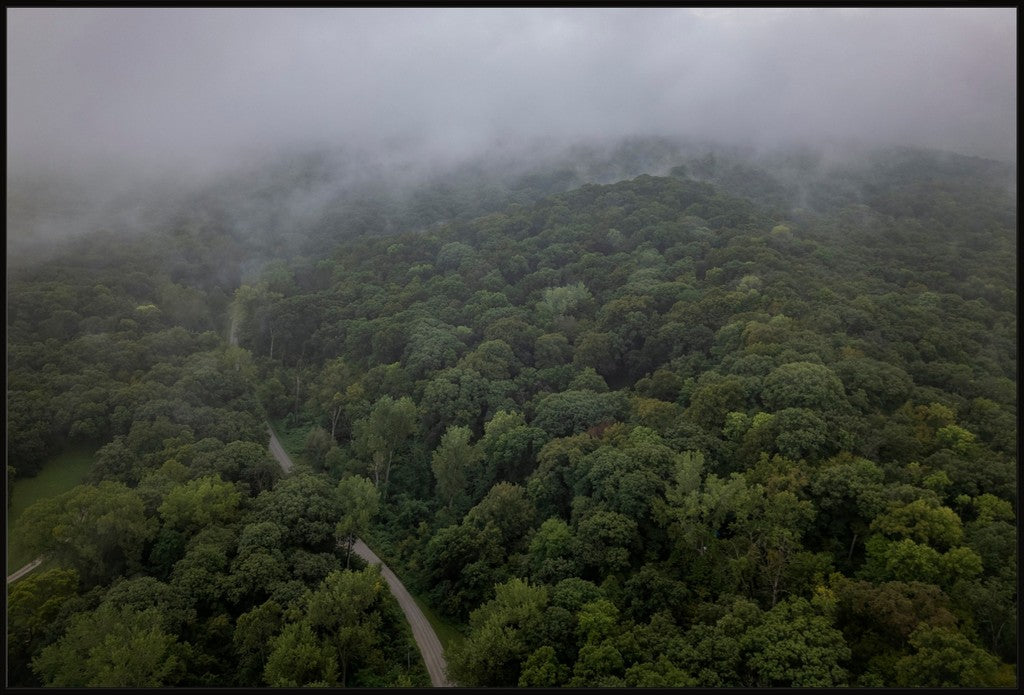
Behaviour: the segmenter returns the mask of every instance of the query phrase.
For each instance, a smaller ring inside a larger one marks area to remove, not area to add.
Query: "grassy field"
[[[72,447],[46,462],[36,477],[15,480],[12,491],[11,506],[8,512],[7,560],[9,573],[16,570],[33,559],[31,553],[21,547],[16,536],[12,536],[11,531],[24,510],[38,501],[59,495],[82,483],[92,464],[96,448],[95,445],[85,444]]]
[[[285,423],[283,418],[269,419],[269,421],[282,446],[296,464],[308,464],[304,452],[306,438],[313,425],[305,424],[290,429]]]

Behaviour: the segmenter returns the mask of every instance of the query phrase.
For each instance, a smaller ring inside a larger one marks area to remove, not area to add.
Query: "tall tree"
[[[347,570],[330,573],[309,597],[307,603],[307,614],[309,622],[313,629],[324,637],[324,641],[340,666],[339,683],[345,688],[352,664],[361,659],[366,659],[381,639],[380,630],[382,623],[380,603],[385,591],[384,583],[376,566],[370,566],[359,572]]]
[[[397,453],[416,429],[416,408],[411,398],[405,397],[395,400],[389,396],[382,396],[375,404],[369,415],[355,424],[354,431],[354,440],[357,450],[370,457],[375,486],[386,495],[391,469]]]
[[[338,484],[337,489],[339,504],[342,510],[342,516],[335,529],[335,535],[346,545],[346,568],[348,568],[353,545],[357,537],[368,530],[371,522],[379,507],[380,493],[371,481],[361,476],[351,476],[342,479]]]
[[[457,500],[462,501],[465,496],[468,481],[473,471],[473,467],[483,458],[479,447],[470,443],[472,434],[468,427],[451,426],[447,429],[433,455],[431,467],[435,477],[438,495],[446,506],[452,508]]]

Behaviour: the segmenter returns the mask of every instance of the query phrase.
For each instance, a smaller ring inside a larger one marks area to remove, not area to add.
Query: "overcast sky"
[[[667,134],[771,144],[786,139],[850,139],[923,145],[1009,160],[1016,156],[1016,9],[529,9],[86,9],[8,8],[7,13],[7,146],[12,175],[27,163],[79,169],[112,162],[134,166],[220,164],[243,152],[265,147],[316,144],[427,144],[431,151],[460,155],[494,143],[510,145],[541,137],[557,140],[604,135]]]

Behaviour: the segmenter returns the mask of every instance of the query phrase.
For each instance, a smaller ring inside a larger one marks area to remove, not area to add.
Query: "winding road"
[[[370,564],[378,565],[382,575],[396,599],[412,629],[413,636],[421,653],[433,686],[438,687],[449,687],[453,685],[446,677],[446,665],[441,644],[429,622],[399,579],[361,539],[356,539],[353,549],[363,560]],[[293,463],[268,424],[270,435],[269,450],[286,472],[291,470]]]
[[[433,628],[400,580],[361,539],[356,539],[353,549],[357,555],[369,564],[378,565],[382,575],[396,599],[410,625],[414,638],[421,653],[433,686],[438,687],[452,687],[446,676],[446,665],[441,644]],[[269,450],[287,474],[292,468],[293,463],[272,429],[268,424],[268,430],[270,435]],[[39,557],[7,577],[7,583],[11,584],[32,571],[42,562],[43,557]]]

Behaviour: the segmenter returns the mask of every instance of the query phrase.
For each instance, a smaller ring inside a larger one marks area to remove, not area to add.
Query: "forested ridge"
[[[14,685],[422,685],[428,682],[401,616],[378,574],[346,551],[353,536],[363,535],[411,588],[466,634],[446,655],[452,681],[471,686],[1011,686],[1016,683],[1017,439],[1016,211],[1008,166],[986,160],[914,150],[875,152],[848,163],[829,163],[808,150],[755,159],[735,150],[686,149],[653,140],[511,178],[457,175],[395,201],[362,188],[295,238],[285,222],[247,231],[200,207],[155,230],[89,234],[46,262],[13,269],[8,282],[8,484],[35,473],[66,441],[94,443],[98,450],[88,484],[29,508],[11,532],[49,562],[8,589],[9,684]],[[307,429],[305,462],[285,477],[267,453],[266,417]]]

